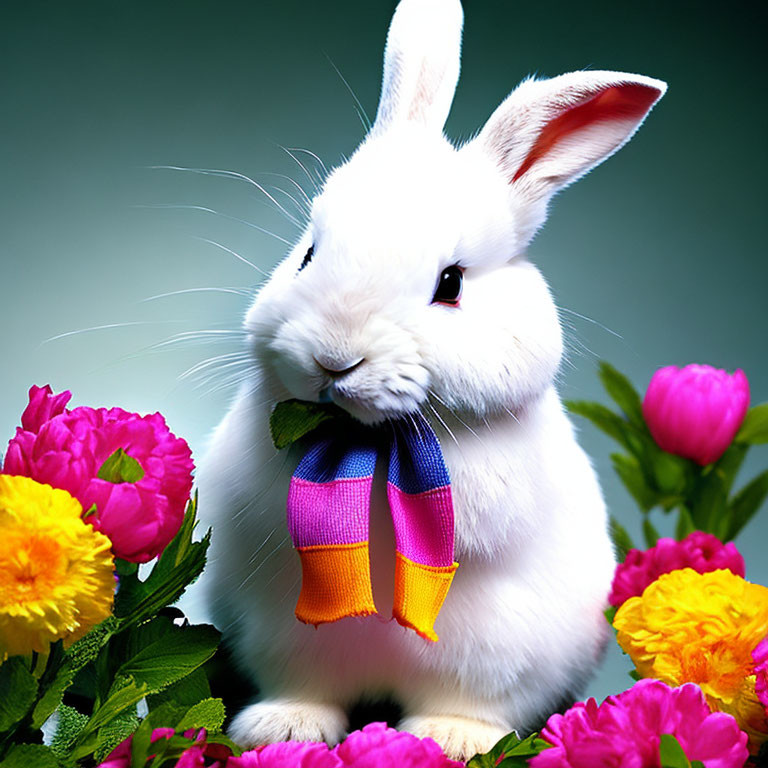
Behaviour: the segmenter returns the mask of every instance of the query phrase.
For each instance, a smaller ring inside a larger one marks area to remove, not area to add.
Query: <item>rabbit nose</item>
[[[318,355],[313,358],[322,371],[333,378],[339,378],[351,372],[357,368],[364,362],[365,358],[361,357],[352,359],[341,359],[325,355]]]

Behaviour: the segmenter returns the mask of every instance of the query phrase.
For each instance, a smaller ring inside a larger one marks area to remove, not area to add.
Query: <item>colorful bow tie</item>
[[[387,492],[395,534],[396,552],[393,617],[402,625],[410,628],[426,639],[437,641],[434,624],[458,566],[454,559],[454,520],[450,481],[437,437],[424,419],[414,422],[399,421],[382,428],[361,428],[349,420],[327,422],[303,439],[304,453],[291,480],[287,503],[288,529],[301,559],[303,579],[295,616],[303,622],[317,625],[349,616],[366,616],[377,612],[372,593],[369,556],[370,497],[376,460],[381,451],[388,451],[388,475]]]

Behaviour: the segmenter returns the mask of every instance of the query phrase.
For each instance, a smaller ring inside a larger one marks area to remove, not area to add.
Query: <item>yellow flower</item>
[[[82,520],[82,506],[70,494],[24,477],[0,475],[0,663],[8,656],[48,651],[49,643],[62,638],[69,645],[111,614],[114,591],[113,560],[110,540]]]
[[[640,597],[629,598],[619,609],[613,621],[620,646],[632,659],[641,676],[655,678],[675,687],[689,681],[700,686],[713,710],[731,713],[750,737],[750,748],[755,749],[768,738],[768,723],[755,692],[754,663],[750,653],[768,633],[768,588],[751,583],[725,569],[701,574],[688,567],[664,575],[648,586]]]

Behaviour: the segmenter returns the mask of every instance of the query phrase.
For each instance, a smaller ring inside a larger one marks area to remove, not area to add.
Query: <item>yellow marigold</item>
[[[705,694],[712,709],[732,714],[750,737],[750,747],[754,749],[768,739],[768,723],[756,695],[752,651],[768,632],[768,588],[751,583],[725,569],[702,574],[686,567],[661,576],[647,587],[641,597],[632,597],[619,608],[613,623],[620,646],[632,659],[640,675],[658,679],[674,687],[689,681],[698,684]]]
[[[82,506],[70,494],[24,477],[0,475],[0,615],[0,662],[10,655],[47,652],[50,643],[63,637],[67,646],[111,614],[114,591],[113,560],[110,540],[82,520]]]

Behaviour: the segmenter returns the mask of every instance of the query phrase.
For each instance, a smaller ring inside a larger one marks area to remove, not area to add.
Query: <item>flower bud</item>
[[[663,450],[692,460],[703,466],[718,460],[728,447],[738,431],[749,407],[750,392],[747,377],[740,368],[732,374],[708,365],[691,364],[684,367],[668,366],[657,370],[650,381],[642,406],[644,418],[655,441]]]

